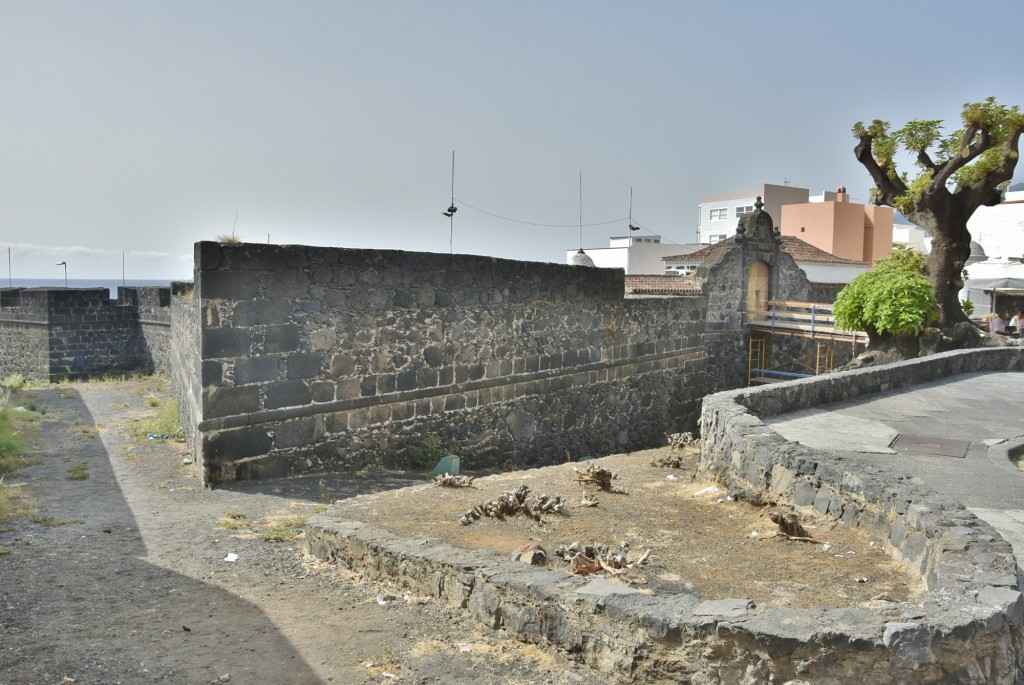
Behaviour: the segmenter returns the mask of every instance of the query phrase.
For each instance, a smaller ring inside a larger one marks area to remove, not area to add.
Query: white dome
[[[581,249],[573,255],[570,261],[570,265],[578,266],[595,267],[595,264],[591,258]]]

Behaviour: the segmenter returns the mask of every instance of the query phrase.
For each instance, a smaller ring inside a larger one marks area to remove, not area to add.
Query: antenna
[[[449,218],[450,222],[450,254],[453,254],[453,215],[457,212],[457,208],[454,204],[454,186],[455,164],[455,152],[453,149],[452,154],[451,177],[451,203],[448,209],[443,214]]]
[[[579,248],[582,252],[582,170],[579,173],[579,238],[580,244]]]
[[[633,189],[634,188],[630,187],[629,212],[628,227],[630,231],[635,231],[640,230],[639,226],[633,224],[632,217],[632,207],[633,193]]]

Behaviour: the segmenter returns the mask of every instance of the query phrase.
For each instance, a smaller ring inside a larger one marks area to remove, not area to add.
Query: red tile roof
[[[862,265],[867,263],[862,261],[845,259],[831,254],[793,236],[781,236],[781,247],[797,261],[802,262],[811,262],[841,264],[851,264]],[[689,263],[702,261],[710,255],[725,247],[727,241],[722,241],[707,246],[693,253],[663,257],[663,261],[670,263],[683,261]]]
[[[702,291],[699,285],[681,275],[670,275],[625,275],[625,282],[626,292],[633,294],[666,295],[698,294]]]

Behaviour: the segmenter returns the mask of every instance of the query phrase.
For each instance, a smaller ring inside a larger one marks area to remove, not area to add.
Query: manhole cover
[[[965,457],[970,446],[969,441],[947,439],[899,434],[890,444],[889,447],[900,452],[911,454],[921,454],[961,458]]]

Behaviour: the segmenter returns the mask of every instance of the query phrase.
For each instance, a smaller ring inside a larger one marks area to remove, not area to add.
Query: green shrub
[[[856,277],[837,295],[834,307],[837,327],[846,330],[864,330],[870,334],[904,336],[917,336],[930,324],[937,321],[939,312],[930,282],[924,274],[924,257],[906,247],[896,247],[888,257],[878,261],[873,269]]]

